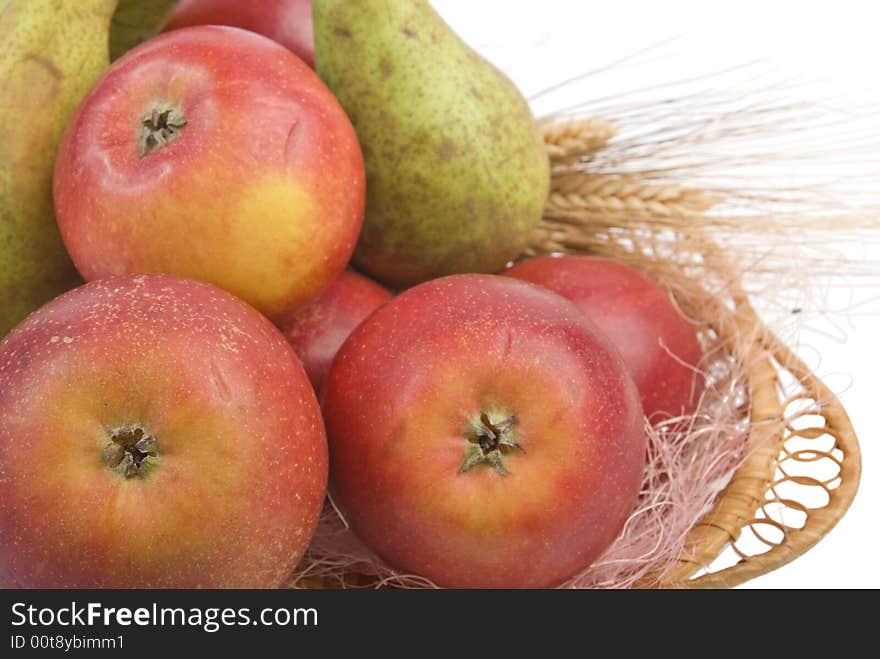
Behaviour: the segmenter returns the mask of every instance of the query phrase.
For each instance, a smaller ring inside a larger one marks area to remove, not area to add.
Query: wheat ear
[[[565,163],[582,158],[604,147],[617,131],[612,123],[600,119],[589,117],[579,117],[561,120],[548,120],[542,121],[538,124],[543,136],[549,156],[554,163],[560,162]]]
[[[647,183],[636,176],[626,175],[581,174],[554,177],[546,210],[547,215],[575,212],[592,215],[629,214],[638,218],[653,217],[688,217],[703,214],[719,200],[699,189],[684,187],[673,183],[657,184]]]

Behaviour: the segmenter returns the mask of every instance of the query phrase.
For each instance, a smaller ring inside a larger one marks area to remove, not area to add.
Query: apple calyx
[[[458,471],[463,473],[480,464],[488,464],[500,474],[505,475],[510,474],[504,463],[504,455],[513,449],[525,451],[516,440],[514,429],[516,422],[516,416],[509,416],[496,421],[492,420],[487,412],[481,412],[478,423],[474,423],[465,437],[466,442],[464,459]]]
[[[142,119],[138,145],[138,152],[140,159],[169,143],[179,135],[181,130],[187,123],[179,107],[163,104],[157,104]]]
[[[127,479],[138,477],[143,478],[147,473],[158,461],[157,447],[155,439],[142,428],[137,426],[116,429],[110,436],[110,441],[105,449],[104,456],[105,464],[117,473]]]

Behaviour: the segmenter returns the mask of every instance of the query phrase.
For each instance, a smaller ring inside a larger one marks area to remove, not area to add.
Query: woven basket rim
[[[794,560],[814,546],[833,529],[849,508],[858,490],[861,472],[861,454],[857,437],[845,408],[837,397],[789,347],[764,326],[745,296],[737,299],[737,322],[749,324],[758,329],[754,340],[741,358],[757,360],[749,376],[751,434],[748,444],[755,449],[735,473],[730,483],[718,497],[711,511],[692,529],[684,544],[694,550],[690,556],[684,557],[659,581],[658,588],[730,588],[772,571]],[[736,541],[745,527],[754,519],[756,512],[765,502],[786,437],[784,430],[775,423],[769,433],[762,430],[761,422],[781,419],[785,412],[777,392],[778,364],[795,376],[808,395],[821,403],[821,414],[825,419],[824,431],[835,437],[835,448],[842,452],[839,486],[829,491],[829,501],[824,507],[811,510],[803,527],[786,529],[784,541],[764,553],[748,557],[729,567],[694,578],[689,577],[710,564],[728,544]]]

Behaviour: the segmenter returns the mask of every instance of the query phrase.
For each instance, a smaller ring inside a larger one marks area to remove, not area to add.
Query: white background
[[[725,2],[622,0],[601,3],[584,1],[432,0],[435,7],[466,40],[506,71],[529,95],[555,83],[608,64],[671,38],[676,39],[652,50],[653,66],[620,66],[560,91],[535,106],[539,114],[576,102],[618,93],[625,90],[711,72],[757,60],[780,79],[797,78],[806,84],[791,90],[792,98],[820,96],[832,100],[837,107],[864,114],[865,105],[880,107],[880,54],[876,3],[867,1],[797,2],[740,0]],[[745,587],[767,588],[880,587],[880,541],[877,530],[880,489],[876,475],[880,454],[876,439],[880,420],[880,387],[876,387],[880,350],[880,235],[851,248],[850,254],[876,270],[871,278],[816,282],[825,291],[822,308],[831,312],[824,317],[808,315],[796,338],[799,352],[840,396],[858,433],[863,454],[863,473],[860,492],[845,518],[820,544],[789,565],[747,583]],[[865,186],[880,200],[880,150],[858,164],[874,179]],[[880,119],[875,111],[867,126],[880,145]]]

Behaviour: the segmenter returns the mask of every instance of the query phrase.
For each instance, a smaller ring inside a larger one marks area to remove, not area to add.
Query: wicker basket
[[[709,324],[741,364],[748,364],[748,455],[711,509],[688,534],[684,550],[673,567],[645,585],[673,588],[732,587],[785,565],[815,545],[843,516],[857,492],[861,469],[860,447],[846,412],[836,396],[760,320],[745,295],[735,283],[727,287],[725,305],[717,305],[723,318]],[[542,123],[554,164],[554,188],[564,194],[551,196],[541,227],[526,255],[554,252],[598,253],[617,258],[636,252],[671,226],[699,227],[698,217],[719,200],[710,200],[698,190],[687,191],[697,203],[676,204],[654,203],[664,194],[659,186],[642,186],[648,194],[634,194],[605,210],[601,201],[582,197],[605,183],[590,171],[590,159],[614,132],[594,129],[611,126],[590,118]],[[697,228],[672,240],[672,254],[679,248],[707,258],[703,266],[731,272],[722,250]],[[579,123],[600,139],[570,139],[571,125]],[[669,251],[650,246],[644,251],[659,261],[672,258]],[[670,221],[669,213],[680,214],[678,221]],[[574,198],[563,193],[579,189]]]

